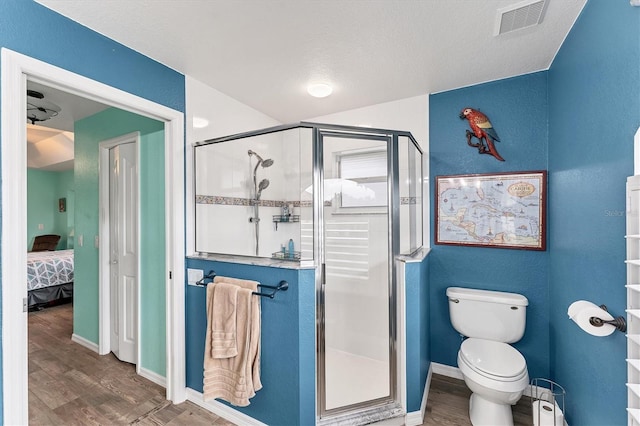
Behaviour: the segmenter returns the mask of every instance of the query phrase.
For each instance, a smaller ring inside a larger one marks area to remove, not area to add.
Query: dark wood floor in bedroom
[[[164,388],[137,375],[133,365],[121,362],[112,355],[101,356],[71,341],[73,319],[71,303],[29,313],[29,424],[34,425],[124,425],[129,424],[152,425],[208,425],[229,426],[233,424],[189,402],[178,405],[174,405],[164,399]],[[433,375],[424,426],[462,426],[471,425],[468,416],[468,399],[470,393],[462,381],[438,375]],[[526,402],[522,401],[513,408],[515,426],[531,424],[530,409]]]

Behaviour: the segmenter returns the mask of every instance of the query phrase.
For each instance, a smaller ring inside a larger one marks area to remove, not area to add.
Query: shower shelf
[[[300,215],[273,215],[273,222],[277,223],[286,222],[299,222],[300,220]]]
[[[286,251],[288,252],[277,251],[279,252],[274,252],[271,257],[274,259],[289,261],[299,261],[301,258],[301,252],[296,251],[292,252],[293,253]]]
[[[275,225],[275,229],[277,232],[278,223],[292,223],[299,222],[300,220],[300,215],[273,215],[273,221]]]

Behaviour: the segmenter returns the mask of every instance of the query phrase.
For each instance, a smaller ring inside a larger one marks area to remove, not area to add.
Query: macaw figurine
[[[500,140],[497,134],[487,116],[479,111],[467,107],[462,110],[459,116],[462,119],[467,119],[470,127],[472,131],[466,130],[467,145],[478,148],[479,154],[490,154],[498,160],[501,161],[505,161],[497,151],[493,141],[499,142]],[[475,144],[471,142],[471,138],[475,136],[479,142]]]

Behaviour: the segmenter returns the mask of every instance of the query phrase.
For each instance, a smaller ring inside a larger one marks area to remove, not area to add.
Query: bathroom
[[[357,413],[382,420],[401,412],[417,411],[406,406],[422,402],[427,370],[417,368],[428,363],[426,350],[417,345],[427,337],[407,340],[404,313],[415,319],[414,311],[424,310],[418,331],[426,326],[424,287],[419,283],[426,278],[422,233],[422,155],[416,140],[408,132],[391,132],[372,129],[302,123],[294,125],[273,127],[244,134],[197,142],[194,147],[195,191],[195,252],[187,261],[188,270],[256,280],[268,286],[286,280],[290,288],[262,301],[262,381],[268,383],[247,408],[238,408],[243,414],[269,424],[314,424],[318,402],[320,422],[336,422],[338,417]],[[187,386],[196,391],[202,391],[202,334],[206,322],[204,288],[193,285],[187,287]],[[397,191],[387,194],[387,167],[393,167]],[[414,372],[410,378],[420,377],[418,386],[406,384],[408,375],[401,375],[402,367]],[[390,250],[407,257],[407,261],[391,262]],[[327,276],[316,299],[316,279]],[[423,295],[404,302],[405,291]],[[317,223],[322,223],[324,237],[316,237]],[[315,179],[322,173],[321,195]],[[324,273],[316,272],[316,264],[325,265]],[[410,351],[413,365],[404,365]],[[319,168],[312,163],[322,157]],[[389,198],[395,207],[387,209]],[[313,207],[324,206],[319,213]]]
[[[598,425],[626,423],[626,391],[625,342],[622,333],[597,339],[582,332],[567,318],[566,309],[575,300],[584,298],[605,304],[621,314],[624,308],[624,290],[617,289],[624,283],[624,218],[601,213],[608,210],[624,211],[624,180],[633,173],[631,141],[638,124],[617,101],[605,96],[598,96],[598,111],[606,105],[623,123],[634,122],[633,126],[621,125],[614,130],[619,143],[609,144],[606,151],[609,165],[602,165],[600,143],[568,115],[572,109],[596,113],[591,103],[576,105],[570,103],[581,96],[568,83],[582,62],[580,39],[591,38],[592,32],[611,35],[603,15],[618,20],[628,12],[628,5],[621,5],[613,12],[604,3],[590,3],[582,20],[573,30],[550,70],[432,95],[418,97],[322,117],[313,117],[308,121],[350,125],[368,124],[374,127],[407,130],[413,134],[429,157],[425,174],[432,194],[435,176],[468,173],[490,173],[504,171],[549,170],[549,194],[547,216],[547,251],[493,249],[433,245],[426,270],[413,272],[425,274],[426,287],[417,289],[426,299],[407,328],[407,340],[415,341],[426,356],[419,355],[415,374],[407,379],[408,410],[419,411],[424,388],[422,369],[445,375],[456,376],[456,354],[460,346],[460,337],[450,324],[445,293],[447,287],[454,285],[520,293],[529,299],[525,336],[513,345],[525,356],[530,377],[551,378],[567,389],[566,407],[568,424]],[[507,161],[500,163],[469,148],[464,139],[465,125],[458,117],[461,107],[475,104],[492,113],[490,118],[501,136],[500,153]],[[187,140],[193,142],[280,124],[253,111],[245,110],[234,115],[221,107],[212,112],[228,119],[219,120],[224,125],[216,131],[193,129]],[[300,314],[314,305],[310,300],[282,320],[300,319],[313,329],[313,319]],[[602,79],[603,84],[618,84],[621,80],[600,67],[595,67],[587,73]],[[598,53],[613,60],[606,52],[626,40],[621,37],[598,45]],[[187,94],[200,93],[211,99],[197,81],[187,79]],[[264,309],[286,315],[274,307],[285,299],[263,302]],[[315,334],[303,335],[296,328],[295,339],[310,342],[315,339]],[[250,277],[261,275],[248,266],[237,271]],[[432,225],[425,219],[425,241],[431,241]],[[430,197],[424,196],[425,210],[432,218],[434,210],[429,207]],[[312,286],[313,279],[301,271],[297,276]],[[293,377],[291,381],[316,380],[311,376]],[[604,393],[588,391],[601,386],[610,391]],[[591,354],[574,358],[577,349]],[[622,86],[635,85],[630,75]],[[291,351],[303,348],[287,341]],[[280,279],[281,274],[272,274],[269,281]],[[306,366],[312,371],[316,368],[310,361]],[[306,407],[315,406],[311,396]],[[231,273],[229,268],[215,272]],[[287,279],[296,274],[288,271]]]
[[[567,318],[566,309],[572,301],[583,298],[608,305],[611,310],[621,314],[625,307],[624,216],[607,212],[625,212],[624,181],[633,172],[631,140],[638,127],[639,96],[637,66],[640,56],[637,40],[639,9],[629,7],[629,0],[590,0],[547,70],[507,79],[489,76],[489,83],[382,104],[329,116],[309,117],[308,121],[397,129],[411,132],[426,153],[426,194],[432,194],[435,175],[545,169],[549,171],[548,244],[546,252],[433,246],[425,268],[410,268],[422,284],[407,300],[420,301],[413,315],[407,315],[407,343],[416,342],[417,361],[406,362],[416,373],[407,375],[407,405],[411,412],[419,411],[429,367],[454,376],[460,337],[449,324],[445,288],[455,285],[513,291],[523,294],[530,300],[525,337],[515,345],[525,356],[531,377],[550,377],[567,388],[567,417],[571,425],[626,424],[626,390],[625,341],[621,332],[600,340],[580,332]],[[30,2],[12,2],[4,16],[17,30],[2,33],[3,45],[167,105],[185,113],[186,123],[202,112],[214,123],[209,129],[194,129],[187,125],[187,191],[192,169],[190,143],[280,124],[254,110],[160,64],[145,62],[146,77],[135,80],[121,71],[134,64],[125,48]],[[264,300],[265,315],[275,318],[265,326],[283,359],[271,360],[289,368],[280,368],[281,375],[269,377],[269,386],[282,393],[263,402],[255,401],[252,414],[258,419],[265,412],[290,408],[296,424],[306,424],[300,413],[316,408],[313,398],[288,389],[314,388],[315,379],[312,347],[315,341],[312,294],[295,291],[313,291],[313,279],[306,270],[267,271],[251,266],[232,267],[223,262],[212,264],[218,274],[241,275],[273,283],[280,279],[299,284],[273,300]],[[502,164],[469,148],[464,141],[465,124],[457,117],[462,106],[476,106],[488,113],[502,140],[499,149],[506,161]],[[76,55],[70,54],[68,46],[38,44],[27,29],[35,23],[44,25],[45,19],[67,37]],[[432,243],[430,197],[425,194],[424,242]],[[450,66],[465,67],[472,75],[482,75],[481,64],[469,62]],[[188,255],[196,235],[189,218],[186,231]],[[207,270],[211,262],[188,258],[187,266]],[[200,330],[187,322],[186,337],[195,339]],[[202,374],[193,368],[199,364],[189,359],[186,363],[189,375]],[[5,373],[4,397],[15,385]],[[193,205],[185,203],[186,217],[192,217]],[[2,359],[9,360],[9,346],[5,342]],[[164,342],[164,324],[159,324],[160,342]],[[290,323],[284,336],[278,327]],[[302,302],[278,309],[294,299]],[[13,408],[4,403],[4,415]],[[201,304],[186,309],[202,309]]]

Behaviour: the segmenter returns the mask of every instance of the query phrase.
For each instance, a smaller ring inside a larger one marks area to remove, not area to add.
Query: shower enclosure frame
[[[314,257],[318,273],[316,273],[316,323],[317,357],[316,361],[317,375],[317,424],[329,423],[342,417],[351,417],[360,413],[390,411],[400,407],[398,387],[397,294],[396,265],[394,260],[400,253],[400,207],[399,184],[399,140],[401,136],[407,137],[422,156],[423,152],[410,132],[348,126],[307,123],[300,123],[313,126],[313,138],[314,206],[319,206],[313,210],[314,233]],[[324,208],[322,208],[324,199],[324,148],[323,141],[324,137],[332,137],[384,141],[387,146],[387,192],[388,252],[389,321],[389,396],[332,409],[326,409],[325,356],[325,296],[324,287],[326,280],[323,244],[324,228]],[[423,182],[419,182],[421,196]]]
[[[315,268],[316,316],[316,419],[318,424],[329,423],[337,419],[378,412],[400,408],[402,402],[397,400],[401,393],[398,387],[398,340],[397,319],[398,311],[396,267],[395,258],[400,255],[399,141],[400,137],[406,137],[422,158],[424,153],[416,140],[410,132],[373,128],[305,122],[293,123],[216,138],[196,143],[193,147],[225,142],[301,128],[312,129],[313,214],[313,261],[300,261],[300,266],[308,266],[312,264]],[[358,139],[384,141],[387,145],[387,209],[388,243],[389,329],[389,396],[328,410],[325,407],[325,346],[324,337],[325,303],[324,284],[325,280],[324,235],[324,190],[323,186],[324,174],[323,137],[342,137]],[[424,193],[423,161],[421,161],[417,193],[421,199]],[[421,206],[419,219],[422,233],[424,224],[424,210]],[[412,248],[412,255],[423,247],[424,241],[420,234],[421,243]]]

